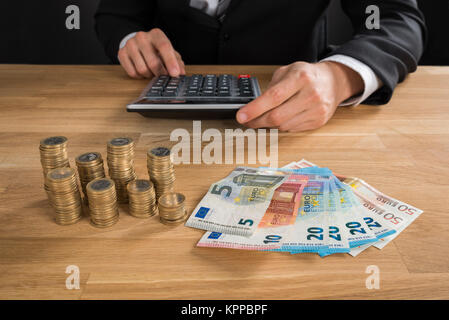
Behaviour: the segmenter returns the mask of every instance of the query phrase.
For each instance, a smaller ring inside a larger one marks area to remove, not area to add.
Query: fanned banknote
[[[327,168],[320,168],[304,159],[280,169],[272,168],[237,168],[226,178],[212,185],[208,193],[194,211],[186,225],[208,230],[198,242],[199,247],[214,247],[296,253],[315,252],[322,257],[337,253],[348,253],[355,256],[372,245],[380,249],[390,242],[419,216],[422,211],[401,201],[387,196],[360,179],[334,174]]]
[[[272,199],[274,191],[287,179],[290,174],[253,168],[238,167],[233,170],[229,176],[224,179],[212,184],[207,193],[191,214],[185,225],[191,227],[216,232],[249,237],[255,232]]]
[[[419,217],[423,211],[404,202],[389,196],[381,192],[364,181],[358,178],[341,176],[336,174],[339,180],[350,186],[361,204],[366,217],[371,217],[375,223],[379,224],[384,228],[382,232],[376,234],[379,239],[376,243],[367,244],[352,248],[350,254],[355,256],[372,245],[380,250],[395,238],[412,223],[415,219]],[[289,168],[303,168],[317,166],[311,162],[304,159],[300,161],[289,164]]]
[[[336,205],[340,200],[339,194],[337,193],[335,189],[330,190],[330,180],[327,186],[329,194],[328,219],[328,230],[329,234],[328,247],[329,248],[321,250],[318,252],[321,257],[326,256],[337,253],[349,253],[350,251],[349,239],[350,235],[348,230],[345,226],[345,222],[343,217],[340,213],[339,206]]]
[[[364,203],[366,208],[378,209],[369,211],[374,212],[385,221],[390,223],[393,228],[395,228],[396,232],[373,245],[380,249],[386,246],[391,241],[401,232],[412,223],[415,219],[419,217],[423,211],[406,203],[389,196],[381,192],[359,178],[350,178],[340,177],[344,183],[350,185],[353,189],[355,194],[357,194]]]
[[[295,223],[289,231],[286,239],[280,248],[274,251],[284,251],[294,253],[313,252],[317,252],[328,248],[328,222],[327,209],[329,202],[327,190],[328,176],[317,174],[309,174],[305,172],[295,171],[295,174],[304,174],[308,175],[309,179],[303,191],[301,205]]]
[[[309,177],[292,174],[275,191],[268,208],[259,224],[258,228],[252,236],[246,237],[216,232],[206,232],[200,240],[197,245],[201,247],[214,247],[238,249],[253,250],[266,250],[279,248],[283,242],[288,230],[295,221],[301,199],[302,192]]]
[[[331,180],[330,187],[332,191],[336,190],[337,194],[339,195],[340,201],[337,201],[337,209],[341,214],[344,220],[344,226],[349,233],[348,241],[351,248],[370,243],[376,242],[377,238],[371,230],[362,216],[353,196],[352,191],[350,187],[342,184],[338,184],[338,179],[335,178]]]

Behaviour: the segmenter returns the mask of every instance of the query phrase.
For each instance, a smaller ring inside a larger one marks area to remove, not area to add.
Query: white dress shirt
[[[358,73],[364,82],[364,90],[362,94],[351,98],[342,103],[341,106],[356,106],[363,102],[383,85],[381,81],[370,67],[358,60],[349,56],[343,55],[334,55],[320,61],[331,61],[343,64]],[[231,0],[190,0],[190,6],[202,11],[209,15],[221,18],[225,12]],[[124,47],[127,41],[135,36],[136,32],[134,32],[124,37],[120,43],[119,49]]]

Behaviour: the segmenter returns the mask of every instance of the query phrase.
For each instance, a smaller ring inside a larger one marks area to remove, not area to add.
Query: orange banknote
[[[308,176],[300,175],[291,174],[288,179],[275,190],[268,208],[258,226],[260,228],[283,226],[294,224],[299,209],[303,190],[308,180]]]

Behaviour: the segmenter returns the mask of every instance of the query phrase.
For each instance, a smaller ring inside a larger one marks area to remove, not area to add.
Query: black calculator
[[[188,76],[171,77],[166,75],[159,76],[151,80],[149,84],[138,98],[127,106],[127,112],[138,112],[145,116],[170,117],[184,116],[221,117],[226,116],[233,117],[238,109],[261,95],[259,84],[256,78],[246,74],[237,76],[228,74],[217,75],[213,74],[202,75],[198,74]]]

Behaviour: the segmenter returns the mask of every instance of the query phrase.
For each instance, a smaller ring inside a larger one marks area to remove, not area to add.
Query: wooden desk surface
[[[449,68],[423,67],[398,88],[391,103],[385,106],[360,106],[356,108],[340,108],[327,126],[313,132],[279,135],[279,165],[304,158],[330,168],[336,172],[360,177],[386,193],[424,210],[423,215],[395,240],[382,250],[371,248],[356,258],[345,255],[336,255],[323,259],[311,254],[294,255],[194,247],[203,232],[182,226],[171,228],[159,223],[157,218],[142,220],[130,217],[122,207],[119,223],[107,230],[93,228],[86,218],[75,225],[63,227],[55,224],[44,190],[38,150],[39,139],[53,135],[66,135],[69,139],[69,154],[72,166],[76,155],[93,150],[106,155],[106,140],[118,135],[129,135],[137,141],[136,171],[141,178],[146,176],[145,151],[153,145],[166,144],[173,128],[192,128],[192,121],[149,119],[125,111],[125,104],[137,96],[148,81],[128,79],[119,66],[50,66],[0,65],[0,298],[48,298],[93,299],[97,298],[202,299],[233,299],[385,298],[412,299],[449,298]],[[226,165],[181,165],[176,167],[177,189],[186,194],[188,210],[192,210],[213,182],[227,175],[234,166]],[[202,73],[249,73],[259,77],[263,88],[268,82],[275,67],[250,67],[190,66],[187,71]],[[81,290],[67,290],[65,286],[67,265],[78,265],[81,275]],[[365,288],[366,267],[377,264],[381,273],[381,289],[369,290]],[[232,120],[203,121],[203,128],[237,128],[237,123]]]

